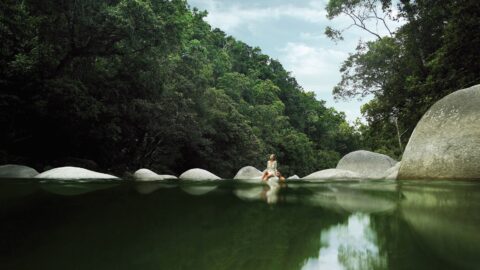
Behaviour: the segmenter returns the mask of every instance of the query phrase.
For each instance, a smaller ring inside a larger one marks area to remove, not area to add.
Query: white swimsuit
[[[267,172],[272,174],[275,175],[276,175],[277,171],[277,161],[272,161],[274,162],[268,161],[267,162]]]

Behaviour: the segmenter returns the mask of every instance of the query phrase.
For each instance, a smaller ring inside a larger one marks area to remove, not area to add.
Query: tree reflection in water
[[[311,258],[306,261],[301,270],[320,269],[383,269],[387,268],[387,257],[380,254],[376,234],[370,225],[370,215],[357,213],[350,216],[346,225],[344,224],[336,225],[327,229],[322,230],[320,238],[321,246],[318,258]]]

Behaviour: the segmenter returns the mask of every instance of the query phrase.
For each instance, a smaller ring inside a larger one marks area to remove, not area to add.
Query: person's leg
[[[267,179],[268,171],[265,171],[262,176],[262,181],[266,181]]]

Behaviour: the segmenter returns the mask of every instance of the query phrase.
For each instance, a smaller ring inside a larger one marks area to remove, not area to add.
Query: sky
[[[280,61],[286,70],[290,71],[300,85],[307,91],[315,91],[317,99],[325,100],[327,105],[345,113],[348,121],[353,122],[356,118],[361,117],[360,106],[372,98],[368,97],[360,101],[355,98],[344,101],[334,101],[332,89],[341,80],[340,66],[350,53],[354,52],[359,40],[365,41],[374,40],[374,36],[361,29],[351,28],[344,33],[344,40],[336,43],[324,35],[325,27],[329,25],[336,29],[346,28],[351,24],[351,20],[345,14],[331,21],[326,18],[325,6],[328,0],[298,0],[294,1],[288,0],[188,0],[191,7],[196,7],[200,10],[208,10],[206,21],[215,28],[219,28],[236,39],[244,42],[253,47],[260,47],[263,53]],[[382,34],[388,33],[386,29],[379,27],[378,32]],[[392,22],[389,28],[394,28],[401,24]]]

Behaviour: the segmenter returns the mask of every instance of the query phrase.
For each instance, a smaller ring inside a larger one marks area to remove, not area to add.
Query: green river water
[[[1,180],[0,185],[0,269],[54,270],[59,269],[168,269],[229,269],[261,269],[480,269],[480,184],[473,182],[443,181],[427,182],[423,181],[368,181],[311,183],[299,182],[284,184],[248,184],[230,180],[200,183],[183,182],[135,183],[131,181],[95,182],[39,182]]]

